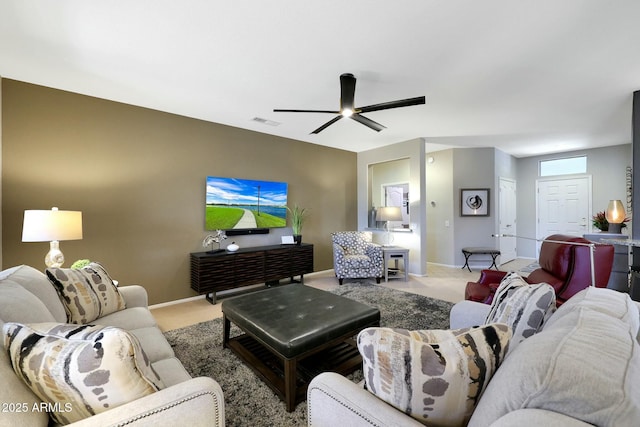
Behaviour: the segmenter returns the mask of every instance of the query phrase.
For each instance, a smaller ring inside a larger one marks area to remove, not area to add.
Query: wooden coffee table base
[[[343,375],[347,375],[361,367],[362,360],[353,337],[363,328],[359,328],[309,351],[290,358],[286,358],[248,333],[233,338],[229,338],[230,326],[230,320],[224,315],[224,327],[223,346],[230,349],[241,359],[285,402],[287,411],[292,412],[295,408],[296,404],[306,399],[306,393],[309,382],[318,374],[327,371],[336,372]],[[378,322],[369,326],[377,326]]]

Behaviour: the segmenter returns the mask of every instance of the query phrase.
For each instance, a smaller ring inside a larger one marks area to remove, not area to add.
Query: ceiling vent
[[[274,121],[258,117],[255,117],[251,120],[262,124],[263,124],[271,126],[278,126],[282,123]]]

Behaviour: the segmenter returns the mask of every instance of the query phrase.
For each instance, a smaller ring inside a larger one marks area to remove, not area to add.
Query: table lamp
[[[390,221],[402,221],[402,213],[400,207],[381,207],[377,209],[376,220],[378,221],[382,221],[386,222],[387,238],[387,243],[383,246],[391,246],[392,241],[389,224]]]
[[[606,218],[609,223],[608,232],[610,233],[621,234],[622,224],[625,220],[626,214],[623,204],[620,200],[610,200],[607,209],[605,213]]]
[[[24,215],[22,238],[22,242],[50,242],[50,249],[45,258],[45,264],[49,267],[60,267],[64,262],[64,256],[59,247],[59,241],[72,240],[79,240],[83,238],[82,225],[82,212],[78,211],[60,211],[56,206],[49,210],[25,210]]]

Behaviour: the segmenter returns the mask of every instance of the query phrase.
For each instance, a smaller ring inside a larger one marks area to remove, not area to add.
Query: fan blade
[[[342,115],[338,115],[333,119],[321,126],[312,132],[310,133],[313,134],[317,134],[321,132],[321,131],[325,129],[339,120],[343,117]]]
[[[356,79],[353,75],[354,74],[346,73],[340,76],[341,93],[340,104],[340,112],[342,112],[346,109],[353,111],[354,109],[354,99],[355,95]]]
[[[339,111],[321,110],[309,110],[289,109],[275,109],[272,111],[277,112],[294,112],[315,113],[323,113],[340,114],[340,112]]]
[[[353,114],[350,118],[378,132],[386,128],[386,127],[378,123],[359,114]]]
[[[426,100],[424,96],[420,96],[422,97],[418,97],[401,100],[393,101],[377,104],[367,106],[363,107],[357,109],[358,112],[369,112],[382,110],[409,106],[425,104]]]

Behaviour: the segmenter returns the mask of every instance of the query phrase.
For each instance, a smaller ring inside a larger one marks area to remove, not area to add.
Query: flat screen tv
[[[227,230],[227,234],[246,234],[266,232],[271,228],[286,227],[287,201],[287,183],[279,182],[208,176],[206,182],[206,199],[205,226],[206,230]]]

